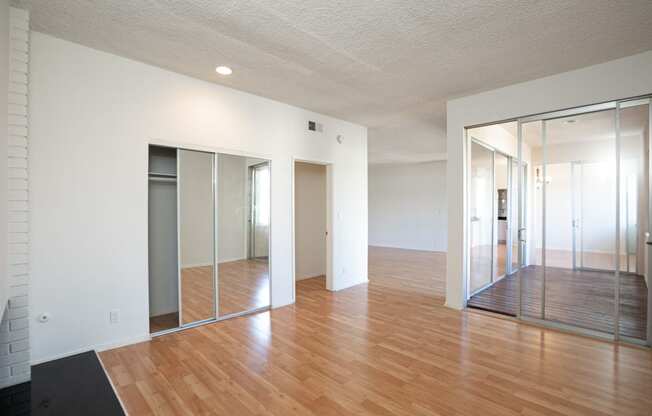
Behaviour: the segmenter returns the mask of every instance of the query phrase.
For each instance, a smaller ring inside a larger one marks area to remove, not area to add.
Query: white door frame
[[[327,235],[326,240],[326,289],[330,291],[334,291],[333,276],[333,253],[334,244],[333,239],[334,187],[334,182],[333,178],[334,172],[334,165],[331,161],[305,159],[292,157],[291,175],[292,203],[291,202],[292,251],[292,271],[293,285],[292,298],[293,304],[296,300],[296,252],[295,231],[296,227],[295,208],[295,168],[297,162],[323,166],[326,167],[326,230]]]

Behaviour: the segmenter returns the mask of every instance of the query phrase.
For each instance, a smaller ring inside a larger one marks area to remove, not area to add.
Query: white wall
[[[0,0],[0,171],[2,174],[0,181],[0,320],[1,322],[7,304],[9,288],[8,283],[8,265],[7,224],[8,220],[7,211],[7,179],[8,167],[7,163],[8,137],[8,96],[9,74],[9,43],[10,39],[9,32],[10,28],[9,19],[9,4],[8,0]]]
[[[445,189],[446,161],[405,164],[389,164],[369,165],[369,245],[432,251],[446,251],[446,196]]]
[[[334,215],[333,284],[337,290],[367,281],[367,128],[245,93],[197,80],[34,32],[32,38],[31,86],[31,141],[30,158],[32,189],[33,316],[46,310],[53,315],[48,324],[34,324],[31,336],[34,362],[91,348],[101,348],[148,338],[147,277],[147,144],[152,141],[177,143],[209,150],[227,150],[272,159],[272,182],[271,289],[274,308],[293,302],[291,211],[291,178],[293,158],[327,161],[333,163]],[[325,126],[323,134],[307,131],[308,120],[317,120]],[[121,323],[109,324],[109,311],[120,309]],[[338,134],[343,135],[342,145],[335,140]]]
[[[295,276],[296,280],[319,276],[326,275],[326,241],[327,217],[326,166],[296,162],[295,167],[295,246],[296,250],[295,259]]]
[[[449,101],[447,105],[447,149],[449,160],[447,171],[448,213],[448,227],[447,298],[446,305],[455,308],[462,308],[464,304],[466,265],[464,259],[464,254],[468,233],[465,223],[467,204],[464,198],[466,187],[465,170],[466,144],[464,138],[464,127],[567,108],[646,94],[652,92],[652,50],[641,54],[581,69]]]

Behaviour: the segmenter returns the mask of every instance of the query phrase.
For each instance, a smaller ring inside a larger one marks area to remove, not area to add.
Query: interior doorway
[[[329,177],[332,167],[327,164],[302,161],[295,161],[293,169],[293,192],[294,260],[295,294],[296,297],[296,287],[300,285],[303,290],[313,289],[317,290],[332,289],[332,283],[330,273],[331,250],[330,213],[330,182]]]

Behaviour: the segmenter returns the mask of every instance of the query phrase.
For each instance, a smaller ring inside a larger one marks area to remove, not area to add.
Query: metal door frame
[[[528,197],[526,178],[527,173],[524,169],[527,165],[523,160],[522,144],[523,140],[523,123],[541,121],[543,187],[542,192],[542,246],[543,286],[541,297],[541,319],[527,317],[522,314],[523,301],[522,278],[518,273],[518,300],[517,319],[544,326],[615,341],[623,341],[636,344],[652,345],[652,284],[648,284],[647,309],[647,340],[635,339],[620,335],[620,277],[622,273],[620,269],[620,236],[621,232],[620,209],[621,202],[620,165],[621,147],[620,114],[623,104],[638,101],[647,101],[649,114],[648,124],[648,169],[652,174],[652,95],[645,95],[557,111],[465,127],[466,132],[473,128],[517,121],[518,173],[518,232],[519,244],[518,257],[519,269],[525,267],[527,262],[528,234],[527,214],[525,210]],[[546,151],[547,121],[560,118],[603,111],[615,110],[614,119],[616,146],[616,264],[614,272],[614,329],[612,333],[606,333],[575,326],[545,320],[545,273],[546,201],[545,186],[547,153]],[[652,180],[648,185],[648,228],[652,233]],[[470,251],[467,246],[467,299],[479,291],[470,292]],[[471,156],[471,144],[475,140],[467,134],[465,138],[469,139],[468,153],[466,161],[470,168]],[[652,259],[652,236],[648,236],[646,244],[650,259]],[[652,279],[652,262],[650,260],[647,271],[648,277]],[[470,233],[470,212],[467,218],[467,225]]]

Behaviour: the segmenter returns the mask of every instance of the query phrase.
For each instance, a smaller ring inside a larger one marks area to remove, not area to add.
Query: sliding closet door
[[[181,291],[181,321],[184,325],[206,320],[215,319],[215,280],[214,265],[215,261],[214,228],[215,209],[214,182],[214,154],[180,149],[178,155],[179,213],[180,269]]]
[[[219,317],[242,313],[270,305],[269,262],[270,194],[270,177],[269,162],[265,160],[234,155],[218,154],[217,190],[218,210],[218,232],[217,239],[218,251],[218,301]]]

